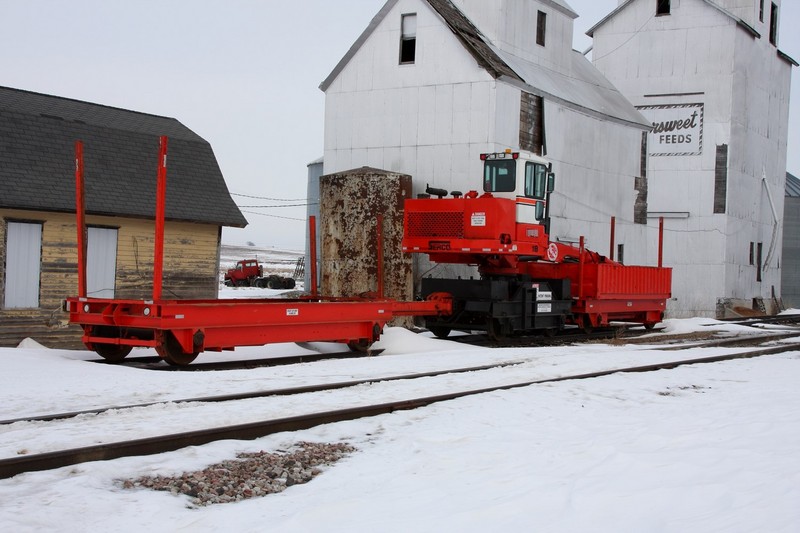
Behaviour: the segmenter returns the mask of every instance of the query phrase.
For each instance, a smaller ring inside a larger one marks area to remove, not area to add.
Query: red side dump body
[[[602,263],[526,263],[525,272],[538,279],[569,279],[572,287],[573,308],[576,324],[595,327],[607,325],[612,321],[624,321],[637,322],[650,325],[661,321],[666,308],[666,302],[671,296],[671,285],[672,269],[664,267],[640,266],[631,266],[610,262]]]

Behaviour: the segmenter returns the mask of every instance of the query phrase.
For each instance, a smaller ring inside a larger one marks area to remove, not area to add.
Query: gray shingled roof
[[[30,210],[75,212],[74,144],[78,140],[83,140],[87,214],[153,218],[159,138],[162,134],[169,137],[166,215],[167,219],[209,223],[242,228],[248,223],[231,198],[210,144],[175,119],[4,87],[0,87],[0,207]]]
[[[800,197],[800,179],[788,172],[787,171],[786,176],[785,197]]]

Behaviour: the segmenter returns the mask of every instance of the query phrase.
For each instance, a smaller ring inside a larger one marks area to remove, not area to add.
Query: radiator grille
[[[463,213],[455,211],[448,212],[412,212],[408,214],[408,235],[411,237],[444,237],[463,238]]]

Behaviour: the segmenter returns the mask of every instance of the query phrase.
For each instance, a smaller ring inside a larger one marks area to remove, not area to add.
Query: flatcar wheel
[[[120,362],[132,351],[132,346],[99,343],[92,345],[95,352],[109,362],[116,363]]]
[[[444,339],[448,337],[451,332],[451,328],[446,327],[442,326],[432,326],[428,328],[437,338]]]
[[[348,348],[354,352],[367,354],[369,350],[373,343],[365,339],[361,339],[358,341],[351,341],[347,343]]]
[[[490,338],[495,341],[501,341],[507,337],[506,333],[500,320],[498,319],[491,319],[490,317],[488,324],[487,333]]]
[[[655,328],[656,324],[655,322],[646,322],[645,324],[644,322],[644,327],[647,331],[651,331]]]
[[[171,333],[167,333],[165,342],[157,346],[156,350],[161,358],[162,358],[169,364],[173,366],[184,366],[188,365],[195,360],[199,352],[189,353],[184,353],[179,343]]]

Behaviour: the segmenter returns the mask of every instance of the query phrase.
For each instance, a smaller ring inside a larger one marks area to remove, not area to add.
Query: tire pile
[[[320,466],[331,465],[357,449],[346,443],[335,444],[300,442],[289,451],[244,453],[238,454],[237,459],[224,461],[197,472],[185,473],[177,477],[155,476],[122,481],[121,486],[126,489],[145,488],[190,496],[194,505],[199,506],[234,502],[280,492],[291,486],[308,482],[321,473]]]

